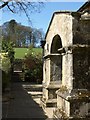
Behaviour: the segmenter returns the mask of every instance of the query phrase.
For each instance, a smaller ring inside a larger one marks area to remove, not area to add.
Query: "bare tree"
[[[30,13],[35,12],[40,12],[42,7],[44,6],[43,2],[33,2],[30,0],[30,3],[29,0],[1,0],[0,10],[1,9],[6,8],[13,13],[21,13],[21,12],[25,13],[26,17],[28,18],[29,22],[31,22],[30,17]]]

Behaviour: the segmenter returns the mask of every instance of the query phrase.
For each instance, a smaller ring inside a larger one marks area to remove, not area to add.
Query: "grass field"
[[[14,48],[15,54],[15,58],[23,59],[25,56],[26,54],[27,56],[27,52],[28,54],[30,50],[28,49],[30,48]],[[42,48],[32,48],[31,52],[33,55],[37,54],[36,55],[40,53],[41,55],[42,51]]]

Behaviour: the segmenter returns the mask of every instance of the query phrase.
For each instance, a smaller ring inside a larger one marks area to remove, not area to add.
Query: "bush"
[[[36,82],[41,83],[42,81],[42,55],[41,54],[35,55],[31,54],[33,53],[31,51],[25,58],[24,63],[25,75],[25,79],[32,82]]]
[[[0,69],[1,73],[2,71],[2,90],[4,93],[6,86],[7,88],[10,82],[11,77],[10,74],[11,66],[10,59],[8,57],[8,53],[0,53],[1,60]]]
[[[2,91],[5,91],[5,88],[8,87],[9,83],[10,85],[11,75],[13,71],[13,67],[14,55],[13,43],[12,42],[4,41],[2,39],[2,53],[0,53],[0,61],[1,59],[0,64],[0,69],[2,72]]]
[[[10,70],[11,66],[10,59],[8,58],[8,54],[6,53],[0,53],[2,54],[1,57],[2,55],[1,59],[2,65],[0,66],[3,71],[8,72]]]

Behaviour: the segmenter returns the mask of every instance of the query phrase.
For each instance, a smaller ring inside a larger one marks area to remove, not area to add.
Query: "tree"
[[[32,34],[31,41],[33,46],[36,47],[38,45],[40,45],[40,41],[44,40],[44,33],[42,29],[39,29],[33,28],[32,32],[31,36]]]
[[[1,60],[2,62],[2,66],[1,64],[0,69],[2,72],[2,91],[4,92],[6,87],[8,86],[12,77],[13,69],[14,55],[13,43],[11,42],[7,43],[9,42],[3,41],[2,42],[2,53],[0,53]]]
[[[17,25],[15,28],[15,29],[16,43],[14,44],[18,47],[25,47],[26,45],[27,40],[31,39],[29,38],[31,33],[32,33],[32,28],[30,27],[28,27],[18,24]]]
[[[40,44],[40,40],[41,42],[44,38],[44,33],[42,29],[38,29],[29,27],[28,26],[24,26],[18,23],[14,20],[10,20],[12,21],[7,22],[2,25],[2,32],[3,40],[7,42],[13,42],[15,47],[23,47],[31,45],[34,47],[39,46]]]
[[[8,52],[8,56],[10,61],[11,67],[11,72],[13,72],[13,68],[14,56],[15,53],[13,47],[13,42],[8,42],[2,41],[2,51],[3,49],[5,53]]]
[[[8,42],[13,40],[14,43],[15,41],[15,27],[17,24],[18,23],[14,20],[12,20],[9,22],[4,23],[1,27],[2,31],[3,40],[8,41]]]
[[[15,47],[21,47],[21,46],[25,47],[26,45],[26,40],[27,40],[31,41],[29,40],[32,32],[32,28],[30,27],[24,26],[18,23],[14,20],[11,20],[11,21],[4,23],[1,28],[2,30],[2,32],[3,40],[7,42],[11,42],[12,41],[13,42]]]
[[[30,17],[30,13],[35,12],[40,12],[42,7],[43,7],[44,3],[43,5],[43,2],[32,2],[31,0],[31,2],[24,0],[1,0],[0,10],[1,9],[6,8],[12,12],[13,13],[18,13],[22,12],[25,13],[26,17],[28,18],[29,22],[31,22]]]

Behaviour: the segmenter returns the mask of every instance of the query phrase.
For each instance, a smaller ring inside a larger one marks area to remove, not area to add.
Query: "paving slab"
[[[32,96],[33,95],[28,94],[26,90],[25,90],[23,86],[23,82],[14,82],[13,84],[12,82],[11,95],[13,99],[9,99],[11,100],[8,102],[4,102],[2,105],[3,110],[2,108],[3,119],[6,118],[28,118],[32,119],[36,118],[35,119],[39,118],[45,120],[49,117],[47,116],[46,116],[44,111],[43,110],[39,105],[39,103],[34,100]],[[40,93],[39,94],[40,96]]]

